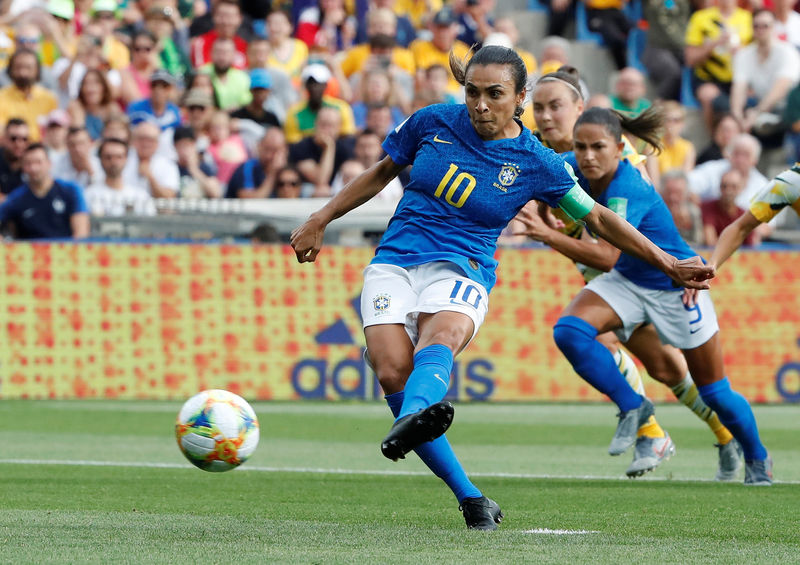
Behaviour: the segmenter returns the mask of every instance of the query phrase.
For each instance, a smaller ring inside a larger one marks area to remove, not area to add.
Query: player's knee
[[[376,365],[375,370],[379,383],[385,394],[392,394],[403,390],[413,367],[411,362],[407,363],[392,363],[384,362]]]
[[[573,316],[566,316],[559,319],[553,330],[553,335],[555,342],[561,351],[569,358],[574,355],[579,355],[589,347],[597,336],[597,330],[587,322],[580,318]]]

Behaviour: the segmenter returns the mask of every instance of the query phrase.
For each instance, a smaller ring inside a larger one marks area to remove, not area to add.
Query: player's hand
[[[565,227],[565,223],[554,215],[552,210],[545,202],[537,202],[537,213],[545,222],[548,226],[555,230],[559,230]]]
[[[686,307],[691,308],[695,306],[697,302],[697,298],[699,290],[692,288],[685,288],[682,294],[682,302]]]
[[[527,204],[520,210],[515,218],[516,222],[513,228],[513,235],[525,235],[537,241],[545,241],[552,231],[552,229],[539,214],[533,202]],[[520,224],[523,226],[521,229]]]
[[[307,221],[292,231],[290,238],[290,243],[296,254],[297,259],[299,263],[310,262],[314,262],[321,248],[323,240],[325,227],[313,214]]]
[[[695,256],[690,258],[679,260],[675,260],[672,266],[670,277],[688,289],[708,289],[710,286],[708,281],[715,276],[715,267],[712,265],[705,265],[700,257]]]

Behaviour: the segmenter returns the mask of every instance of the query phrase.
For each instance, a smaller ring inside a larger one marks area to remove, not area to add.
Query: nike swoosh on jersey
[[[447,144],[452,144],[452,142],[448,141],[438,138],[438,133],[434,138],[434,142],[442,143]]]
[[[699,328],[690,329],[690,334],[694,334],[703,329],[703,327],[699,327]]]

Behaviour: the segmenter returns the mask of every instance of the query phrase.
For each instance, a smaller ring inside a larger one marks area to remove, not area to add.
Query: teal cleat
[[[773,482],[773,475],[772,471],[773,463],[771,456],[767,455],[767,458],[763,460],[745,460],[745,475],[744,484],[751,486],[770,486]]]
[[[636,443],[638,430],[654,413],[654,407],[651,401],[643,396],[642,403],[638,408],[623,412],[618,413],[619,422],[613,438],[608,450],[609,454],[613,456],[620,455]]]
[[[743,465],[742,460],[742,448],[736,439],[732,439],[726,444],[714,444],[719,450],[719,464],[715,479],[717,481],[734,481]]]
[[[669,435],[665,431],[665,436],[661,438],[654,438],[643,436],[637,437],[633,460],[626,472],[626,475],[631,478],[639,477],[659,466],[662,461],[667,460],[676,453],[675,445]]]

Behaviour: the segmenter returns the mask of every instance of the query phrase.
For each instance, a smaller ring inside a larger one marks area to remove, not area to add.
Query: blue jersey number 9
[[[476,179],[468,173],[462,172],[455,177],[451,183],[452,178],[458,169],[456,165],[451,163],[448,171],[444,176],[438,186],[434,194],[435,198],[440,198],[446,187],[445,200],[448,204],[460,209],[466,201],[476,185]],[[461,188],[460,195],[455,199],[456,194]],[[462,190],[461,187],[465,180],[466,185]]]

